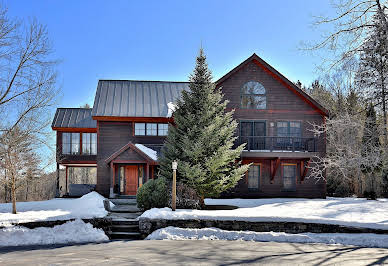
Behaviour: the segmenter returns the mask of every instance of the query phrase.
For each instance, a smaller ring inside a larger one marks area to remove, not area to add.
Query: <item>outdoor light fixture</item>
[[[172,163],[173,175],[172,192],[172,204],[171,202],[172,211],[175,211],[176,209],[176,172],[178,163],[175,159]]]

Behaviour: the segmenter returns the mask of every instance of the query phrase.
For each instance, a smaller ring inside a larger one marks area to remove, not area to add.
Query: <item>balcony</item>
[[[313,137],[304,138],[300,137],[289,137],[267,136],[240,136],[238,140],[239,140],[239,144],[246,143],[243,155],[256,156],[268,156],[269,151],[273,156],[285,156],[284,152],[294,153],[291,157],[305,157],[307,152],[313,154],[318,152],[317,145],[318,139]]]

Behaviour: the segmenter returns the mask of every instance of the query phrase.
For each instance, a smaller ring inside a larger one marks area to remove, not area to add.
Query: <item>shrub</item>
[[[185,209],[201,209],[200,198],[198,195],[195,190],[186,184],[181,182],[177,182],[176,197],[176,208]],[[172,195],[172,183],[171,179],[168,183],[168,205],[171,209],[172,203],[171,205]]]
[[[147,210],[153,208],[159,208],[166,207],[168,202],[167,201],[167,193],[168,195],[167,189],[166,178],[161,177],[157,179],[152,179],[148,181],[138,190],[137,195],[137,206],[143,210]]]
[[[375,200],[377,199],[377,195],[375,191],[365,191],[364,193],[364,197],[368,199],[369,200]]]

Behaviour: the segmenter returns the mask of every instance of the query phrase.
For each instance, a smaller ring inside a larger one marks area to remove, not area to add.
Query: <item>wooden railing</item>
[[[289,137],[267,136],[239,136],[239,144],[246,143],[245,150],[252,151],[252,150],[257,151],[291,151],[296,152],[294,151],[305,152],[317,152],[317,139],[313,137],[306,138],[298,137]]]

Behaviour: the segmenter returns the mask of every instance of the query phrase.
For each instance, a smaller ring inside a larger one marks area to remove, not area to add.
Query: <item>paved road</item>
[[[124,265],[226,265],[253,264],[292,265],[327,265],[331,264],[358,265],[371,265],[388,264],[388,249],[368,248],[337,246],[285,243],[261,242],[229,241],[119,241],[97,244],[90,244],[69,246],[14,248],[0,249],[0,265]]]

